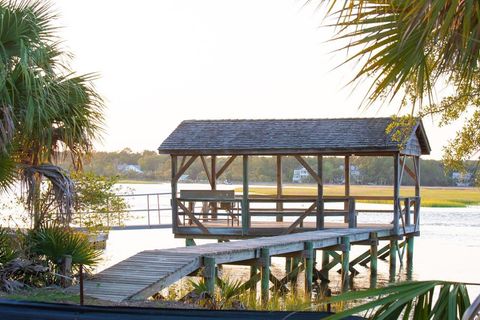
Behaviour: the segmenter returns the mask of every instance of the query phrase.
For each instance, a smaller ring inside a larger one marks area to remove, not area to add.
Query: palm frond
[[[442,281],[420,281],[416,282],[404,282],[390,285],[386,287],[345,293],[327,300],[328,303],[347,302],[357,302],[364,299],[368,300],[352,308],[339,312],[327,318],[328,320],[341,319],[352,314],[369,313],[373,315],[368,319],[416,319],[420,320],[425,319],[446,319],[451,320],[460,319],[470,304],[468,293],[464,284]]]
[[[422,104],[424,98],[432,99],[434,87],[440,78],[450,80],[458,76],[460,80],[458,84],[470,89],[479,67],[480,45],[480,2],[469,0],[464,1],[448,0],[431,1],[427,0],[392,1],[360,0],[338,1],[334,0],[322,0],[329,5],[329,14],[337,18],[335,25],[338,29],[337,39],[349,39],[349,44],[344,48],[356,52],[348,60],[359,60],[360,68],[352,81],[372,79],[372,86],[367,94],[367,104],[388,96],[392,98],[401,93]]]
[[[70,255],[72,258],[72,264],[77,266],[81,264],[87,266],[93,266],[97,264],[101,257],[101,252],[95,249],[85,234],[60,227],[47,227],[36,230],[32,230],[28,236],[28,240],[31,245],[32,252],[41,255],[45,256],[48,260],[57,265],[60,265],[65,255]]]

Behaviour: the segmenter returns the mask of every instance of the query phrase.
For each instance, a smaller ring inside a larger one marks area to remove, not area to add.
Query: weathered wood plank
[[[145,299],[173,283],[197,271],[201,266],[201,261],[206,257],[214,259],[216,264],[246,261],[259,261],[261,252],[268,252],[268,256],[303,253],[305,249],[305,243],[309,243],[309,251],[339,245],[347,236],[352,244],[367,240],[371,237],[371,232],[376,232],[379,238],[392,237],[392,225],[388,227],[380,227],[341,229],[328,229],[278,236],[258,238],[234,242],[200,245],[193,247],[177,248],[158,250],[150,250],[139,253],[101,272],[85,282],[86,294],[96,298],[120,301],[129,299],[138,300]],[[351,265],[345,259],[341,259],[338,254],[333,254],[337,256],[327,267],[343,260],[345,269]],[[267,281],[264,277],[264,294]],[[414,230],[414,226],[408,229]]]

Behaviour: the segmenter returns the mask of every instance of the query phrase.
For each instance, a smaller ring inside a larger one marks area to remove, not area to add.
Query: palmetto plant
[[[6,190],[16,178],[23,177],[27,192],[27,206],[32,213],[35,229],[43,224],[40,218],[41,186],[43,178],[53,185],[53,190],[62,192],[56,196],[61,210],[68,213],[72,203],[69,178],[58,169],[51,165],[60,152],[68,150],[76,167],[81,167],[81,158],[91,150],[92,143],[101,130],[103,122],[102,110],[103,102],[91,84],[96,75],[77,75],[70,70],[67,62],[70,54],[60,49],[58,39],[52,22],[55,17],[47,1],[0,1],[0,188]]]
[[[369,300],[354,307],[337,313],[327,318],[328,320],[340,319],[349,315],[364,313],[370,319],[414,319],[418,320],[431,319],[440,319],[453,320],[460,319],[470,305],[470,300],[465,284],[442,281],[419,281],[415,282],[404,282],[390,285],[386,287],[345,293],[329,299],[328,303],[349,302],[365,299]]]
[[[63,258],[67,255],[71,256],[72,260],[72,266],[77,267],[80,265],[89,266],[95,266],[99,261],[101,256],[101,252],[95,249],[93,245],[85,234],[68,229],[57,227],[44,227],[37,230],[32,230],[27,236],[27,240],[30,246],[31,252],[39,256],[43,256],[57,267],[62,263]]]
[[[19,255],[18,254],[13,245],[12,236],[8,231],[7,229],[3,228],[0,227],[0,267],[6,264],[17,257]]]

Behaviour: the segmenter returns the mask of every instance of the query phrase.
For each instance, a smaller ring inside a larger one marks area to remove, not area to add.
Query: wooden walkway
[[[177,281],[193,273],[203,266],[204,257],[214,258],[216,264],[226,264],[260,258],[260,250],[267,248],[270,256],[284,255],[305,250],[305,242],[313,243],[313,249],[323,249],[340,245],[342,237],[349,237],[351,244],[362,241],[369,240],[371,232],[376,232],[379,239],[391,237],[393,233],[391,227],[379,227],[348,229],[328,229],[278,236],[257,238],[237,241],[168,249],[143,251],[97,274],[92,278],[85,281],[84,286],[85,294],[91,297],[118,302],[126,300],[144,300]],[[414,233],[413,227],[409,226],[402,234]]]

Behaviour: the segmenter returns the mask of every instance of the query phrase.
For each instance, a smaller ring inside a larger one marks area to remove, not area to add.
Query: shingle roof
[[[187,120],[182,122],[159,147],[159,152],[166,154],[277,154],[300,153],[333,153],[399,151],[398,144],[390,139],[385,130],[392,118],[340,118],[331,119],[235,120]],[[429,154],[430,147],[422,124],[420,120],[414,129],[416,134],[411,137],[418,139],[422,154]]]

